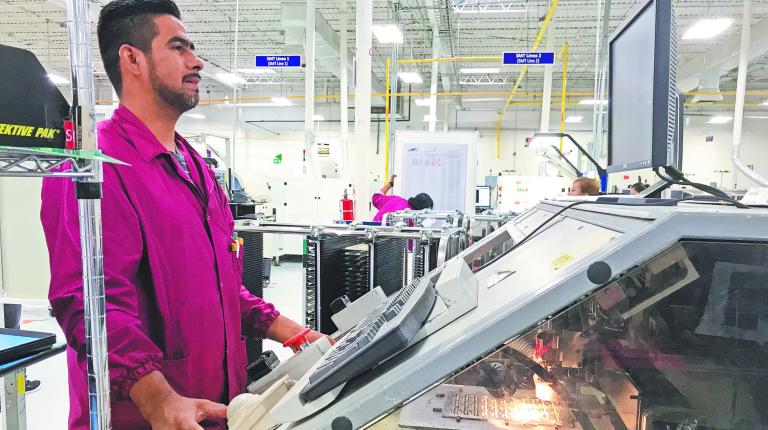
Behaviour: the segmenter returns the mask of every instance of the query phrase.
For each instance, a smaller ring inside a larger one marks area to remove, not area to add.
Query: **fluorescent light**
[[[322,115],[316,114],[314,115],[313,116],[313,121],[324,121],[324,117]]]
[[[184,116],[195,119],[204,119],[206,118],[205,115],[198,113],[185,113]]]
[[[732,23],[732,19],[728,18],[710,18],[708,19],[701,19],[688,29],[684,34],[682,38],[685,40],[698,40],[711,39],[722,33],[729,28]]]
[[[430,122],[434,117],[436,122],[436,119],[434,115],[430,115],[428,114],[423,116],[423,122]]]
[[[570,116],[566,118],[565,123],[581,123],[583,119],[583,117],[581,116]]]
[[[734,118],[730,116],[713,116],[708,122],[708,124],[725,124],[731,122]]]
[[[216,74],[217,78],[225,82],[229,85],[241,84],[245,84],[246,80],[240,77],[236,73],[220,72]]]
[[[271,100],[274,105],[279,106],[292,106],[293,104],[291,100],[287,98],[283,97],[272,97]]]
[[[491,67],[487,68],[461,68],[459,73],[466,74],[496,74],[500,72],[500,68],[496,67]]]
[[[453,8],[454,13],[469,14],[503,13],[523,13],[527,10],[524,6],[519,8],[512,8],[511,6],[499,5],[503,2],[492,2],[488,0],[475,0],[473,1],[465,1],[461,2],[457,1]]]
[[[587,99],[579,101],[579,105],[607,105],[609,101],[605,100]]]
[[[384,25],[373,25],[371,28],[375,37],[379,43],[386,44],[403,44],[403,36],[402,32],[396,25],[392,24],[386,24]]]
[[[760,104],[763,106],[768,106],[768,100],[763,102]]]
[[[421,75],[417,72],[399,72],[398,75],[401,80],[406,83],[419,84],[423,82]]]
[[[415,99],[414,102],[417,106],[423,107],[427,107],[431,106],[431,100],[428,98],[421,98],[419,99]]]
[[[71,84],[69,80],[61,76],[52,73],[48,73],[48,77],[50,81],[54,83],[56,85],[64,85]]]
[[[241,68],[236,70],[240,73],[247,74],[274,74],[278,73],[273,69],[269,68]]]

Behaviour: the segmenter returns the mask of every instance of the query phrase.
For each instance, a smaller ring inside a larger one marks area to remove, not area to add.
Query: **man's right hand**
[[[197,399],[182,397],[173,390],[160,372],[154,371],[138,380],[131,389],[130,396],[138,408],[143,417],[151,424],[153,430],[202,430],[199,422],[209,418],[227,418],[227,409],[225,405],[202,399]]]

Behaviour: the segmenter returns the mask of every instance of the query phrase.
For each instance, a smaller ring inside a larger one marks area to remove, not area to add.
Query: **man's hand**
[[[279,314],[267,331],[267,338],[275,341],[279,343],[282,343],[289,339],[299,332],[304,329],[301,325]],[[312,330],[305,336],[310,343],[325,335],[316,331]],[[328,338],[332,345],[335,342],[328,336]]]
[[[158,371],[154,371],[138,380],[131,389],[130,396],[138,408],[141,414],[151,425],[153,430],[203,430],[198,423],[208,418],[227,418],[227,409],[225,405],[202,399],[195,399],[183,397],[176,393],[169,385],[162,374]]]
[[[391,175],[389,183],[392,187],[394,185],[394,181],[397,176],[398,175],[392,174],[394,175]]]
[[[306,336],[307,340],[311,343],[315,343],[314,342],[322,337],[326,337],[329,341],[331,345],[335,345],[335,341],[329,336],[313,330],[311,330]]]

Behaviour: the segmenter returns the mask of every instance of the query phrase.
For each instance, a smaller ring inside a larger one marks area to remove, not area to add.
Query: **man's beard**
[[[154,64],[150,61],[150,81],[153,89],[163,102],[164,102],[180,114],[188,111],[194,108],[199,103],[199,94],[186,95],[183,91],[174,89],[164,84],[156,73]]]

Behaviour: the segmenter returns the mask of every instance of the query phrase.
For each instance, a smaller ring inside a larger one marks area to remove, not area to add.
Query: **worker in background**
[[[570,196],[596,196],[600,194],[600,188],[599,183],[595,180],[590,178],[582,177],[578,178],[574,181],[568,194]]]
[[[631,195],[638,195],[648,188],[648,185],[641,182],[639,182],[630,186],[629,193]]]
[[[409,209],[413,210],[432,209],[434,204],[432,199],[427,193],[420,193],[416,196],[405,199],[399,196],[386,196],[394,185],[396,175],[392,175],[388,183],[383,186],[379,193],[375,193],[372,197],[372,205],[379,210],[372,221],[377,222],[381,222],[385,214]]]
[[[202,63],[181,21],[178,7],[170,0],[115,0],[103,7],[99,17],[97,33],[103,64],[121,102],[111,118],[98,125],[99,150],[128,164],[104,164],[102,209],[105,298],[112,423],[114,429],[226,429],[226,402],[246,390],[246,355],[244,338],[267,338],[283,343],[303,328],[282,315],[270,304],[250,294],[241,284],[243,250],[233,228],[233,221],[225,194],[201,156],[174,130],[180,115],[198,105]],[[66,337],[70,401],[69,429],[89,429],[89,405],[80,238],[74,181],[50,177],[43,182],[41,217],[50,256],[51,279],[49,301]],[[307,337],[312,342],[323,335],[312,330]]]

